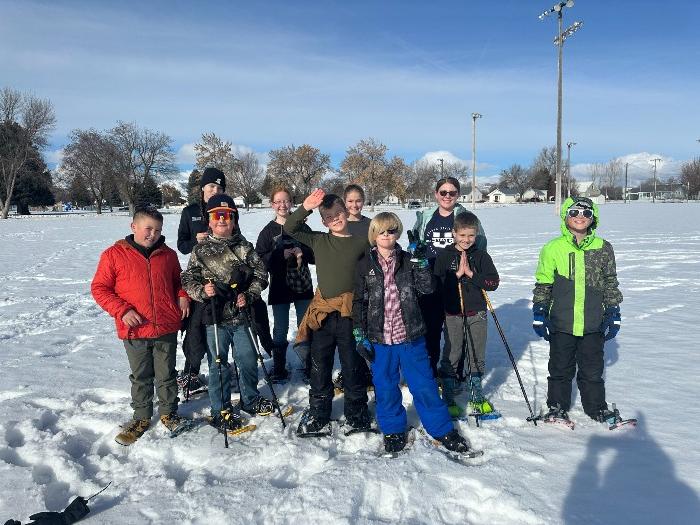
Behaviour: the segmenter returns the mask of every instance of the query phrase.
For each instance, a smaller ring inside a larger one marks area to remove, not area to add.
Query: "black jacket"
[[[183,254],[189,254],[197,243],[196,234],[201,233],[208,232],[208,221],[202,218],[201,204],[197,203],[187,206],[183,209],[178,230],[177,248]]]
[[[462,292],[465,303],[465,308],[469,315],[474,315],[475,312],[486,310],[486,302],[483,296],[482,290],[491,291],[496,290],[499,284],[499,275],[491,258],[487,252],[478,249],[474,245],[467,250],[468,265],[474,273],[473,278],[462,277]],[[448,315],[462,315],[461,304],[456,273],[462,253],[453,245],[449,245],[437,257],[434,268],[434,273],[440,282],[445,312]]]
[[[267,303],[271,305],[278,304],[289,304],[297,300],[313,298],[313,289],[303,293],[298,294],[289,289],[286,282],[287,268],[287,262],[284,258],[284,250],[288,248],[297,247],[301,248],[303,254],[302,261],[307,264],[315,264],[313,251],[306,245],[296,240],[284,232],[283,226],[272,220],[261,230],[256,243],[255,250],[265,263],[270,276],[270,288]],[[308,226],[304,225],[301,230],[311,232]]]
[[[355,283],[353,302],[353,328],[360,328],[371,342],[384,343],[384,276],[376,250],[372,249],[356,264]],[[425,335],[425,327],[418,301],[418,296],[432,293],[434,281],[429,267],[415,270],[410,261],[411,255],[397,246],[396,254],[395,279],[399,292],[401,312],[406,331],[408,342]]]

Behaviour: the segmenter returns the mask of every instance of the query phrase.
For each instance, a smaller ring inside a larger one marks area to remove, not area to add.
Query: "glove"
[[[27,525],[71,525],[76,522],[87,516],[90,511],[87,505],[87,499],[80,497],[76,497],[63,512],[42,512],[34,514],[29,517],[32,521]]]
[[[229,302],[235,300],[238,294],[237,288],[236,288],[221,281],[215,281],[214,284],[217,295],[223,298],[225,302]]]
[[[601,333],[603,334],[606,341],[613,339],[619,331],[621,326],[621,315],[619,306],[606,307],[600,329]]]
[[[550,329],[548,314],[548,310],[546,306],[542,304],[533,304],[533,329],[538,336],[543,338],[548,342],[550,338],[549,327]]]
[[[419,239],[419,237],[410,230],[408,232],[409,243],[408,250],[412,255],[411,262],[420,268],[424,268],[428,266],[427,255],[427,244]]]
[[[232,287],[235,283],[238,293],[245,291],[249,286],[254,274],[252,269],[246,265],[241,264],[235,267],[232,272],[231,277],[230,284]]]
[[[353,331],[353,335],[355,339],[356,343],[356,350],[366,361],[370,362],[374,362],[375,356],[375,352],[374,348],[372,344],[367,338],[363,331],[356,327]]]

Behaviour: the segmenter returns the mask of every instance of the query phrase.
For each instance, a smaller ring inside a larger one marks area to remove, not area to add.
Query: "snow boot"
[[[456,378],[452,377],[444,377],[440,380],[442,388],[442,398],[449,407],[455,405]]]
[[[470,379],[470,383],[467,387],[470,398],[470,403],[481,404],[485,399],[483,394],[482,385],[482,379],[480,375],[472,375]]]
[[[318,437],[331,435],[332,431],[329,418],[321,418],[313,415],[310,411],[310,409],[306,409],[303,414],[300,422],[296,431],[297,436],[302,437]]]
[[[121,432],[114,438],[116,442],[124,446],[129,446],[138,440],[150,426],[150,419],[134,419],[122,428]]]
[[[445,435],[435,439],[438,441],[448,450],[454,452],[460,453],[464,453],[469,452],[470,448],[468,443],[463,436],[461,436],[457,430],[453,429]]]
[[[283,342],[285,343],[275,344],[272,349],[273,365],[273,370],[269,377],[273,383],[279,383],[284,382],[289,378],[289,374],[286,368],[286,355],[288,342]]]
[[[207,384],[205,384],[199,374],[192,373],[188,374],[184,370],[178,375],[176,380],[181,393],[186,394],[189,390],[189,396],[207,391]]]
[[[271,414],[275,410],[275,406],[273,402],[267,399],[262,396],[260,396],[255,399],[251,405],[241,407],[244,411],[252,415],[257,415],[266,416]]]
[[[568,412],[564,410],[558,405],[550,406],[548,411],[543,417],[544,420],[553,420],[558,419],[569,420]]]
[[[371,432],[375,429],[372,428],[372,419],[365,405],[358,413],[346,418],[346,425],[350,427],[346,434],[347,435],[362,432]]]
[[[401,432],[403,433],[387,434],[384,435],[384,448],[387,453],[397,453],[403,450],[407,443],[407,436],[405,432]]]

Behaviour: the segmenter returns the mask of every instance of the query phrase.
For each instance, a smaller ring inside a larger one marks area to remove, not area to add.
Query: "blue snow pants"
[[[407,423],[406,411],[402,403],[402,395],[400,387],[400,369],[403,374],[413,398],[414,404],[423,426],[430,435],[436,438],[442,437],[453,429],[453,424],[446,405],[440,396],[431,368],[424,336],[412,341],[399,344],[389,345],[374,343],[375,359],[371,366],[375,388],[376,418],[381,431],[385,434],[401,433],[406,431]]]

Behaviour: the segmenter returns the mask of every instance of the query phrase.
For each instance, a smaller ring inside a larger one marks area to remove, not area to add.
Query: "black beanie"
[[[225,192],[226,186],[226,180],[223,172],[217,168],[211,167],[207,167],[204,171],[201,178],[200,184],[200,188],[204,188],[207,184],[212,183],[218,184]]]

